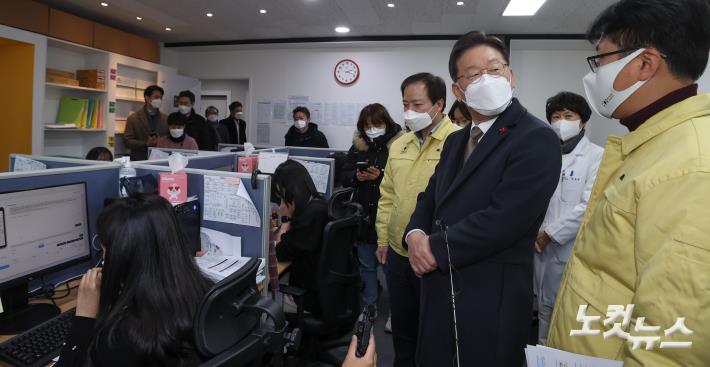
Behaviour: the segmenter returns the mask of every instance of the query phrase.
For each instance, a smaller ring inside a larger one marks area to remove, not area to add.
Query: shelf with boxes
[[[47,54],[44,103],[43,104],[44,154],[82,157],[93,147],[106,145],[107,94],[106,75],[108,64],[108,52],[88,47],[50,38],[47,42]]]

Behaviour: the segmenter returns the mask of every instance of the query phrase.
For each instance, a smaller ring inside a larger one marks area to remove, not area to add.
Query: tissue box
[[[159,194],[173,204],[181,204],[187,201],[187,175],[184,173],[160,173],[159,176],[160,180],[159,185]]]
[[[242,173],[253,173],[258,167],[258,156],[249,156],[245,157],[238,157],[237,168],[237,172]]]

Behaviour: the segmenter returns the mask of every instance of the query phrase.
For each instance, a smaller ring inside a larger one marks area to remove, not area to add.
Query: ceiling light
[[[209,17],[213,17],[213,13],[206,13],[206,16]]]
[[[347,33],[351,30],[347,27],[341,26],[337,27],[336,26],[335,31],[338,33]]]
[[[388,2],[387,7],[392,8],[396,7],[395,6],[395,4],[393,3],[389,3]]]
[[[264,14],[268,13],[267,12],[267,11],[268,10],[263,9],[259,10],[259,13]]]
[[[143,20],[143,18],[139,16],[136,16],[136,19],[140,21],[141,20]]]
[[[545,2],[547,0],[510,0],[509,4],[504,11],[502,15],[505,16],[530,16],[534,15]]]
[[[167,31],[171,31],[172,29],[168,27],[166,27],[165,30]]]
[[[463,6],[464,4],[464,2],[463,1],[459,1],[455,4],[458,6]]]
[[[101,2],[100,5],[104,7],[107,7],[108,5],[109,4],[105,2]]]

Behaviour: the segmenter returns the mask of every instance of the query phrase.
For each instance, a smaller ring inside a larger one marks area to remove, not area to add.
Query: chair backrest
[[[354,247],[358,231],[362,221],[362,207],[356,203],[346,204],[354,214],[334,220],[327,224],[324,230],[323,244],[318,269],[319,294],[322,313],[322,318],[331,329],[352,328],[360,312],[360,292],[361,286],[359,270],[359,263],[354,253]]]
[[[260,314],[244,306],[256,304],[259,300],[259,295],[256,289],[256,274],[259,264],[259,259],[252,259],[239,270],[214,285],[204,297],[198,308],[195,318],[194,327],[194,333],[196,346],[199,353],[204,356],[209,357],[215,356],[240,342],[248,336],[258,327]]]
[[[349,188],[334,192],[329,201],[329,205],[328,210],[330,218],[337,219],[356,214],[352,212],[352,206],[346,205],[351,202],[354,192],[354,188]]]

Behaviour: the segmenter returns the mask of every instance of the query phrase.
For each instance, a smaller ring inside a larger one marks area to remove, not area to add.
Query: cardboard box
[[[48,68],[46,68],[46,75],[48,76],[52,75],[52,76],[65,78],[70,79],[76,79],[76,77],[75,73],[56,69]]]
[[[79,81],[79,85],[83,87],[99,89],[105,89],[105,74],[104,70],[98,69],[89,69],[87,70],[77,70],[77,78]]]
[[[186,202],[188,189],[187,184],[187,175],[184,173],[159,173],[159,194],[173,204],[181,204]]]
[[[258,156],[247,156],[245,157],[241,156],[237,158],[237,172],[242,173],[253,173],[258,167]]]
[[[79,86],[79,82],[78,80],[62,77],[51,75],[48,74],[46,78],[46,82],[73,86]]]

